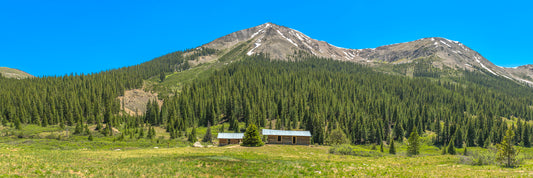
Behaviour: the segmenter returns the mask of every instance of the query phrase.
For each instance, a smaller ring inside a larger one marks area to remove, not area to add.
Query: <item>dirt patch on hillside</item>
[[[208,63],[218,59],[218,56],[216,55],[211,55],[207,56],[199,56],[198,59],[194,60],[188,61],[191,67],[192,65],[193,67],[204,63]]]
[[[135,89],[131,90],[126,90],[124,96],[119,96],[118,99],[120,100],[121,106],[126,112],[127,113],[131,115],[143,115],[146,111],[146,106],[149,101],[152,101],[157,100],[160,107],[162,106],[163,102],[162,100],[158,100],[157,93],[145,92],[144,90],[138,89]]]

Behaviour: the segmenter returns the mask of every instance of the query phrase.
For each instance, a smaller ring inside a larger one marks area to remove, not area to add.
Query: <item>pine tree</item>
[[[209,121],[208,120],[207,130],[205,135],[202,141],[204,142],[208,142],[211,143],[212,141],[211,125]]]
[[[194,143],[198,141],[197,137],[196,128],[197,127],[193,127],[192,131],[191,132],[188,136],[188,141]]]
[[[78,120],[77,124],[76,125],[75,130],[73,134],[82,134],[83,132],[83,127],[81,121],[82,120]]]
[[[140,127],[138,131],[139,133],[138,139],[144,138],[144,130],[141,126],[141,129]]]
[[[88,141],[93,141],[93,139],[94,139],[92,134],[90,134],[88,138]]]
[[[451,155],[455,155],[456,153],[455,147],[454,144],[454,138],[452,138],[449,143],[448,147],[447,148],[447,153]]]
[[[468,156],[467,148],[469,147],[465,147],[464,149],[463,156]]]
[[[253,123],[249,125],[244,134],[244,136],[242,145],[244,146],[253,147],[263,146],[264,144],[261,139],[261,136],[259,132],[257,127]]]
[[[530,130],[529,125],[528,123],[524,123],[525,127],[523,130],[522,138],[523,146],[528,148],[531,147],[530,137],[529,134]]]
[[[151,130],[152,134],[152,139],[156,137],[156,132],[154,127],[153,126]]]
[[[501,143],[496,145],[498,149],[497,160],[501,163],[506,167],[514,167],[518,166],[517,155],[519,154],[519,150],[515,149],[513,141],[514,141],[514,132],[510,127],[506,132],[506,133]]]
[[[15,119],[14,125],[15,129],[19,130],[23,129],[21,127],[21,123],[19,119]]]
[[[396,150],[394,144],[394,139],[391,138],[390,143],[389,153],[392,154],[396,154]]]
[[[88,124],[85,124],[84,129],[84,134],[86,135],[90,135],[91,133],[88,127]]]
[[[394,130],[395,135],[395,139],[401,142],[403,141],[404,134],[404,130],[402,124],[399,122],[398,121],[395,125]]]
[[[166,76],[164,72],[162,72],[164,71],[160,72],[160,76],[158,77],[160,77],[160,81],[161,83],[165,80]]]
[[[380,152],[383,153],[384,152],[384,148],[383,141],[381,141],[380,144]]]
[[[153,138],[152,131],[152,127],[149,127],[148,129],[147,138],[152,139]]]
[[[458,126],[456,130],[455,136],[454,139],[455,141],[454,146],[455,144],[457,148],[462,148],[463,146],[463,134],[462,129]]]
[[[417,129],[415,128],[409,137],[408,142],[408,148],[407,153],[409,156],[418,155],[419,153],[420,145],[419,141],[419,137]]]

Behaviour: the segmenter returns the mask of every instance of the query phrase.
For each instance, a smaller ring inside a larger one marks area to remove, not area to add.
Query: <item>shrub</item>
[[[328,144],[333,145],[339,145],[343,144],[348,143],[348,141],[347,137],[344,132],[340,129],[336,129],[332,131],[328,138]]]
[[[365,148],[357,147],[352,146],[348,144],[343,144],[341,145],[337,145],[330,148],[329,153],[334,154],[345,155],[349,155],[367,157],[374,157],[383,156],[384,154],[376,150],[369,150]]]
[[[480,166],[485,165],[490,165],[495,163],[495,157],[493,153],[489,152],[469,152],[468,154],[472,156],[460,156],[460,163],[464,164]]]

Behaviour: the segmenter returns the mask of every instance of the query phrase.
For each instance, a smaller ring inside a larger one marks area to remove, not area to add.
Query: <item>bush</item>
[[[367,157],[374,157],[383,156],[384,154],[376,150],[369,150],[365,148],[357,147],[352,146],[348,144],[344,144],[340,145],[336,145],[336,146],[330,148],[329,153],[334,154],[345,155],[349,155]]]
[[[340,129],[336,129],[332,131],[327,140],[328,144],[333,145],[339,145],[343,144],[348,143],[348,141],[347,137],[344,132]]]
[[[355,154],[353,149],[350,145],[346,144],[341,144],[343,145],[337,145],[333,147],[330,148],[329,152],[332,154],[349,155],[353,155]]]
[[[462,156],[460,158],[460,163],[465,164],[481,166],[484,165],[491,165],[495,163],[495,155],[490,152],[468,152],[470,153],[468,154],[472,156]]]

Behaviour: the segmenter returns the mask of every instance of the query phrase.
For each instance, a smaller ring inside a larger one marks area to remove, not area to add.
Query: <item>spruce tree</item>
[[[208,120],[207,130],[205,135],[202,141],[204,142],[208,142],[211,143],[212,141],[211,125],[209,121]]]
[[[419,141],[419,137],[417,129],[415,128],[409,137],[408,142],[408,148],[407,153],[409,156],[418,155],[419,153],[420,145]]]
[[[457,148],[462,148],[464,140],[463,139],[463,134],[462,129],[458,126],[456,130],[456,131],[454,139],[455,141],[454,146],[455,144]]]
[[[163,82],[165,80],[166,76],[164,72],[162,72],[164,71],[160,72],[160,77],[159,75],[160,79],[160,82]]]
[[[394,144],[394,139],[391,138],[389,151],[390,154],[396,154],[396,150]]]
[[[401,142],[403,141],[404,134],[404,130],[402,124],[399,122],[397,122],[394,127],[394,129],[395,139]]]
[[[529,125],[527,122],[523,125],[525,125],[525,127],[523,131],[522,137],[523,146],[528,148],[532,146],[531,145],[529,133],[530,131]]]
[[[455,155],[456,153],[455,147],[454,144],[454,138],[452,138],[452,141],[451,139],[447,148],[447,153],[451,155]]]
[[[514,167],[518,165],[517,156],[520,152],[515,148],[514,147],[514,142],[513,144],[514,138],[514,132],[510,127],[506,132],[506,133],[501,143],[496,145],[496,146],[498,150],[497,157],[497,161],[499,161],[503,166],[508,167]]]
[[[81,122],[81,120],[78,120],[77,124],[76,125],[75,130],[73,134],[82,134],[83,132],[83,126]]]
[[[190,134],[188,134],[188,141],[194,143],[198,141],[197,136],[196,129],[194,126]]]
[[[252,147],[256,147],[263,146],[264,144],[261,139],[261,136],[259,132],[257,127],[253,123],[249,125],[244,134],[243,142],[242,145],[245,146]]]
[[[152,137],[151,127],[149,127],[148,130],[147,134],[147,138],[151,139]]]

